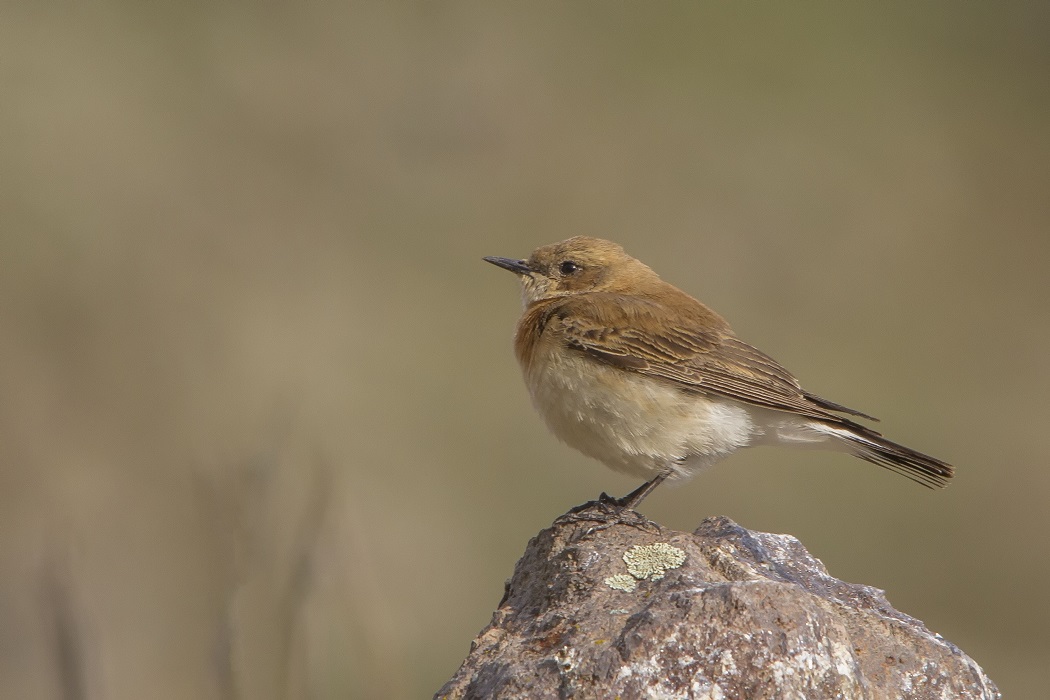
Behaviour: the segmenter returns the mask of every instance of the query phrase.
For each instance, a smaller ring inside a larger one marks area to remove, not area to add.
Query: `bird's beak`
[[[529,274],[533,271],[528,265],[526,261],[492,256],[487,256],[482,259],[497,266],[513,272],[517,274]]]

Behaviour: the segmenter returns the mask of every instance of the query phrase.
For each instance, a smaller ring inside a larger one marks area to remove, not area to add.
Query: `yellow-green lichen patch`
[[[619,574],[605,578],[604,583],[611,588],[625,592],[633,592],[637,586],[637,582],[635,578],[627,574]]]
[[[650,545],[637,545],[630,548],[623,556],[623,560],[627,566],[630,574],[635,578],[640,580],[649,579],[654,581],[663,578],[668,570],[680,567],[686,559],[685,551],[666,543],[655,543]]]

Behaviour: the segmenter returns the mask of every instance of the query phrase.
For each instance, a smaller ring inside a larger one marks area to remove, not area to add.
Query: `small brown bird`
[[[524,311],[516,329],[515,350],[534,404],[554,434],[574,448],[616,470],[649,480],[616,503],[633,509],[664,479],[689,477],[745,446],[782,445],[840,450],[903,475],[928,487],[943,487],[953,475],[953,466],[890,441],[842,414],[875,420],[870,416],[803,391],[795,377],[773,359],[737,338],[723,317],[669,283],[613,242],[589,237],[576,237],[535,250],[526,261],[491,256],[483,259],[521,277]]]

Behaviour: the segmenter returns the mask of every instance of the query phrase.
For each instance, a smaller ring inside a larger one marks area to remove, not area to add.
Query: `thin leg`
[[[625,496],[617,500],[617,504],[629,510],[633,510],[658,486],[670,475],[670,471],[663,471],[653,478]]]
[[[595,522],[599,524],[584,529],[574,537],[586,537],[616,524],[621,524],[649,529],[654,528],[659,531],[659,526],[649,521],[645,517],[634,510],[651,492],[671,474],[671,470],[666,470],[622,498],[612,498],[603,492],[597,501],[591,501],[574,508],[556,520],[554,524],[563,524],[581,522]]]

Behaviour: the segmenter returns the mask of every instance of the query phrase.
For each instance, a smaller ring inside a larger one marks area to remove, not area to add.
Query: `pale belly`
[[[673,478],[690,476],[740,448],[750,445],[757,436],[750,409],[739,402],[683,392],[668,384],[599,363],[584,356],[569,355],[558,359],[549,357],[543,362],[535,362],[525,377],[534,403],[550,428],[562,441],[615,470],[649,479],[664,470],[671,469]]]

